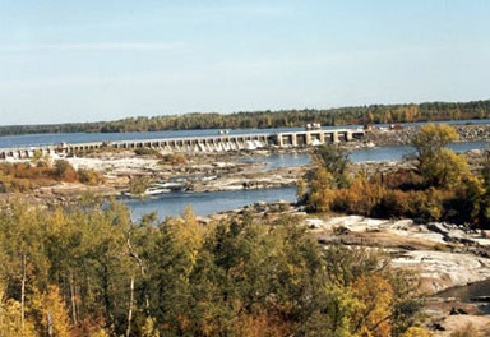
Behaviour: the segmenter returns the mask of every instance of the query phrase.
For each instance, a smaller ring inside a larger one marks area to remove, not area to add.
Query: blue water
[[[354,162],[381,161],[392,161],[401,160],[405,157],[415,153],[415,148],[408,146],[399,146],[397,147],[382,147],[363,149],[359,149],[352,151],[349,155],[350,160]],[[490,144],[487,142],[471,142],[467,143],[459,143],[449,144],[448,147],[458,153],[465,152],[474,149],[488,149]]]
[[[38,134],[26,135],[8,136],[0,137],[0,148],[9,148],[58,144],[63,142],[72,143],[97,142],[123,140],[144,139],[179,138],[183,137],[202,136],[218,135],[218,129],[210,129],[208,130],[175,130],[144,132],[118,133],[71,133],[49,134]],[[277,129],[230,129],[230,134],[265,133],[273,133],[304,130],[304,128],[279,128]],[[490,120],[462,120],[460,121],[442,121],[434,122],[434,124],[440,124],[442,123],[455,125],[460,124],[471,124],[490,123]],[[323,130],[346,129],[355,129],[362,128],[362,125],[339,125],[337,126],[324,126]],[[405,123],[404,126],[422,125],[427,123]],[[385,127],[389,124],[380,124],[376,127]]]
[[[242,160],[246,162],[267,163],[263,170],[274,170],[279,168],[288,167],[296,167],[308,165],[311,161],[310,153],[283,153],[269,156],[257,157],[253,157]]]
[[[392,161],[401,160],[405,157],[415,153],[415,148],[408,146],[400,146],[396,147],[380,147],[374,148],[356,149],[349,153],[349,159],[354,162],[381,161]],[[264,170],[272,170],[284,167],[295,167],[307,165],[312,161],[309,153],[285,153],[264,157],[254,157],[245,159],[245,161],[258,162],[263,162],[267,164],[264,168]],[[486,142],[470,142],[468,143],[459,143],[449,144],[448,147],[458,153],[465,152],[474,149],[486,149],[490,148],[490,143]]]
[[[398,147],[381,147],[369,149],[359,149],[352,151],[349,155],[349,159],[353,162],[381,161],[390,161],[401,160],[404,156],[414,152],[413,148],[406,146],[400,146]]]
[[[469,151],[473,149],[489,149],[490,147],[490,143],[488,142],[470,142],[466,143],[459,143],[449,144],[447,147],[458,153],[465,152]]]
[[[219,212],[226,211],[245,206],[255,202],[273,202],[281,199],[293,203],[296,199],[296,189],[292,187],[273,189],[251,190],[225,191],[207,192],[185,193],[177,193],[179,192],[164,194],[157,198],[150,198],[143,201],[135,199],[127,199],[122,201],[130,208],[134,219],[139,219],[143,215],[156,211],[160,219],[164,219],[168,216],[180,216],[184,211],[186,206],[190,205],[196,215],[207,215]]]

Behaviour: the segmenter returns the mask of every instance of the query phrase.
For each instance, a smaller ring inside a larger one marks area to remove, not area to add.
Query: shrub
[[[103,183],[105,179],[102,177],[100,173],[94,170],[79,170],[79,181],[84,184],[91,185],[97,185]]]
[[[140,198],[144,196],[144,193],[146,189],[150,186],[150,180],[149,178],[144,176],[139,176],[141,177],[135,177],[131,179],[129,186],[129,192],[133,195],[140,197]]]
[[[176,154],[166,154],[161,156],[161,159],[160,164],[165,165],[179,166],[185,164],[186,160],[186,158],[184,154],[178,153]]]
[[[134,153],[139,156],[156,156],[160,158],[162,155],[158,150],[150,148],[138,148],[134,150]]]

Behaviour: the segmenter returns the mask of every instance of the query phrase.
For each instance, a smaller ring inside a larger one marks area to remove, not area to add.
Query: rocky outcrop
[[[449,252],[430,250],[417,250],[413,251],[407,251],[403,257],[393,259],[391,264],[395,267],[414,270],[418,272],[422,280],[423,289],[428,293],[435,293],[447,289],[448,287],[463,286],[473,282],[482,281],[490,278],[490,259],[476,256],[472,254],[462,254]]]
[[[315,218],[305,219],[304,224],[317,234],[320,243],[326,245],[334,243],[341,243],[347,245],[377,247],[388,251],[392,257],[392,267],[416,271],[420,275],[422,283],[422,288],[426,293],[434,294],[450,287],[465,285],[490,278],[490,259],[486,253],[490,245],[490,241],[477,232],[465,233],[461,228],[443,223],[432,223],[425,225],[416,224],[411,220],[382,220],[367,218],[360,216],[341,216],[324,220]]]

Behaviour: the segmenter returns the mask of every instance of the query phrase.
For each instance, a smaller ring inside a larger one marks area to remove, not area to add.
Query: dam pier
[[[241,134],[222,134],[210,136],[187,137],[152,139],[124,140],[101,142],[71,143],[63,143],[55,145],[30,146],[11,148],[0,148],[0,160],[31,158],[37,150],[43,155],[64,155],[90,151],[104,148],[127,149],[151,148],[167,152],[221,152],[245,149],[251,150],[270,147],[289,148],[315,146],[327,143],[333,144],[362,139],[365,134],[364,130],[340,129],[336,130],[315,130],[269,133]]]

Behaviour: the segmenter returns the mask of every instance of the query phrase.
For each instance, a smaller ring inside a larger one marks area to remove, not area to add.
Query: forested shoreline
[[[47,124],[41,125],[12,125],[0,126],[0,136],[25,134],[54,133],[121,133],[139,131],[179,130],[195,129],[238,128],[242,129],[257,128],[261,129],[285,127],[300,127],[308,123],[319,123],[325,125],[340,125],[374,123],[402,123],[451,120],[490,119],[490,99],[482,101],[460,102],[431,102],[416,104],[376,105],[338,108],[321,110],[315,109],[237,112],[232,114],[206,113],[192,113],[180,115],[169,115],[149,117],[144,116],[127,118],[114,121],[105,121],[90,123]]]

